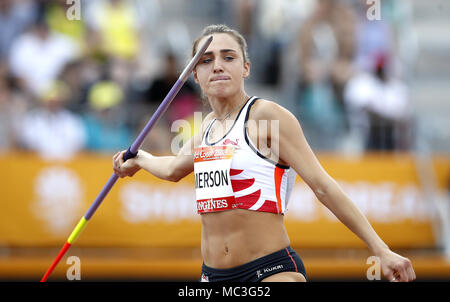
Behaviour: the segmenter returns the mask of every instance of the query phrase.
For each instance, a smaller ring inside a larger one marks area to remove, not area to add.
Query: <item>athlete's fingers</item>
[[[394,277],[397,279],[394,281],[399,282],[405,282],[406,280],[406,273],[405,269],[404,269],[402,264],[399,263],[395,265],[394,272]]]
[[[407,282],[413,280],[412,275],[409,269],[410,268],[412,267],[411,262],[409,259],[405,258],[402,263],[401,265],[402,273],[402,281]]]
[[[117,153],[113,156],[112,161],[113,169],[115,172],[116,168],[116,160],[118,153]]]
[[[120,154],[120,152],[117,152],[113,157],[112,161],[113,165],[113,168],[117,167],[116,166],[116,162],[117,158]]]
[[[117,159],[116,158],[113,164],[113,168],[114,170],[118,170],[120,167],[120,165]]]
[[[395,268],[399,275],[397,279],[402,282],[406,282],[411,281],[413,276],[408,269],[408,268],[412,267],[410,260],[406,258],[403,258],[402,260],[397,263]]]
[[[383,267],[383,272],[385,276],[389,282],[400,282],[401,280],[401,274],[399,270],[399,264],[395,264],[397,263],[393,264],[389,264],[387,267]]]
[[[116,153],[113,157],[114,160],[120,159],[119,158],[123,151],[120,151]]]
[[[113,158],[113,169],[116,175],[120,177],[124,177],[123,176],[120,170],[121,166],[122,166],[123,160],[121,162],[121,156],[123,152],[119,152],[115,154]]]
[[[120,177],[121,176],[120,167],[116,166],[113,168],[115,174]]]
[[[132,177],[140,169],[136,169],[136,165],[132,160],[134,159],[130,159],[126,163],[123,158],[127,151],[128,150],[124,150],[115,154],[113,157],[113,169],[116,175],[120,177],[121,178],[128,176]]]
[[[411,281],[415,279],[415,274],[412,265],[411,261],[407,258],[401,256],[391,251],[387,251],[389,252],[382,255],[382,267],[383,273],[390,282],[407,282]]]
[[[406,270],[406,271],[408,282],[412,281],[416,279],[416,276],[414,271],[412,267],[413,266],[408,266]]]
[[[120,161],[121,166],[125,161],[124,159],[124,155],[125,155],[127,151],[125,150],[123,151],[122,151],[119,157]]]
[[[406,271],[407,270],[401,269],[399,272],[397,279],[400,282],[408,282],[408,279]]]
[[[116,163],[119,168],[124,162],[123,157],[123,154],[127,151],[121,151],[116,158]]]
[[[393,282],[398,282],[397,279],[395,271],[389,268],[385,271],[385,275],[388,281]]]

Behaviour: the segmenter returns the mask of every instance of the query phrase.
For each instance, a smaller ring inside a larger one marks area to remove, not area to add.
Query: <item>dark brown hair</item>
[[[247,45],[245,38],[237,31],[228,27],[227,25],[221,24],[216,24],[214,25],[210,25],[205,27],[200,37],[199,37],[194,41],[192,49],[192,57],[195,55],[199,41],[204,37],[209,36],[216,33],[225,33],[231,35],[238,43],[241,49],[244,61],[244,63],[249,62],[249,59]]]

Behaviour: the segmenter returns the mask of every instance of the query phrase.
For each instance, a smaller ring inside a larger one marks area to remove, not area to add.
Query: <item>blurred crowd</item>
[[[410,9],[405,1],[384,0],[380,8],[381,20],[369,20],[374,7],[363,0],[187,0],[100,0],[78,1],[52,0],[0,0],[0,152],[15,150],[28,150],[36,152],[47,159],[67,159],[81,151],[104,152],[109,153],[127,148],[132,142],[175,82],[188,58],[191,43],[203,26],[212,23],[225,23],[241,32],[248,40],[252,72],[249,84],[271,89],[281,98],[276,101],[288,108],[298,117],[313,148],[331,150],[406,150],[411,148],[413,123],[408,87],[408,81],[414,59],[414,45],[405,29],[411,21]],[[145,141],[143,148],[154,153],[168,152],[175,134],[170,128],[174,121],[183,119],[192,124],[194,112],[209,112],[207,105],[202,101],[199,88],[189,79],[169,109]],[[169,6],[180,15],[171,19],[164,11]]]

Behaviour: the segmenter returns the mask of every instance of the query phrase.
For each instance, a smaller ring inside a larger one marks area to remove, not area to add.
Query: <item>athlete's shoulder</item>
[[[260,98],[256,100],[251,109],[250,115],[252,120],[270,120],[283,119],[288,115],[292,116],[291,112],[279,104],[274,101]]]

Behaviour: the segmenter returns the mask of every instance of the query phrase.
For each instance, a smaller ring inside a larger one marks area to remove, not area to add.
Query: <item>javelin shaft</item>
[[[152,128],[165,112],[185,82],[207,48],[212,40],[212,35],[202,46],[184,70],[174,85],[146,125],[124,155],[124,161],[125,161],[136,156],[138,151],[144,140]],[[41,282],[45,282],[64,255],[79,236],[104,199],[112,188],[118,179],[117,175],[113,173],[93,203],[85,214],[81,219],[73,231],[55,259],[41,280]]]

